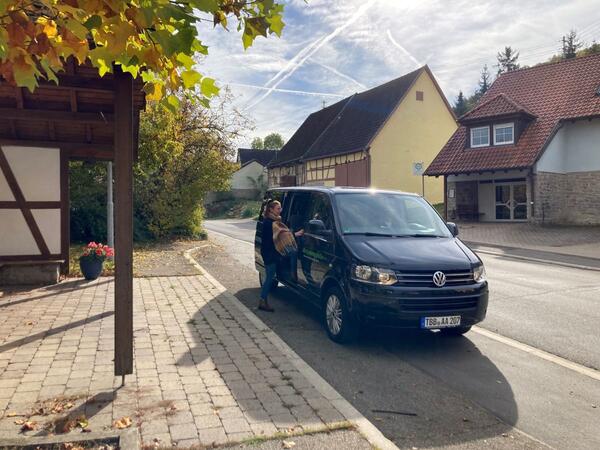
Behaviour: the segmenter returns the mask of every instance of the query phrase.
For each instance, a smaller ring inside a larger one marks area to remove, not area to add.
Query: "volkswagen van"
[[[282,203],[282,221],[293,231],[304,230],[303,236],[297,238],[298,250],[297,272],[290,273],[290,259],[280,258],[273,288],[282,283],[309,301],[315,302],[322,310],[323,321],[329,337],[336,342],[346,342],[353,339],[362,326],[371,323],[384,326],[438,331],[446,335],[457,336],[468,332],[472,326],[485,318],[488,301],[488,286],[484,265],[477,255],[458,238],[458,227],[452,223],[446,223],[432,206],[419,195],[399,192],[359,188],[294,187],[270,189],[264,198],[278,200]],[[266,275],[260,251],[262,239],[262,209],[255,235],[255,263],[261,284]]]

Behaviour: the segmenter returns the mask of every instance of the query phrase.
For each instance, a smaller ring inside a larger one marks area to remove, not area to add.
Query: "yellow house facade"
[[[413,72],[364,92],[356,94],[309,116],[279,153],[278,158],[269,165],[269,186],[312,185],[370,187],[397,190],[422,194],[433,204],[443,202],[443,180],[422,176],[423,172],[457,128],[455,117],[450,106],[428,67],[425,66]]]

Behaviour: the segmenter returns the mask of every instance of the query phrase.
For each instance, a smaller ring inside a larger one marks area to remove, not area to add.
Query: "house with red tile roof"
[[[458,119],[460,126],[425,171],[426,175],[444,178],[447,220],[524,221],[546,223],[600,224],[600,53],[589,56],[517,70],[500,75],[474,108]]]

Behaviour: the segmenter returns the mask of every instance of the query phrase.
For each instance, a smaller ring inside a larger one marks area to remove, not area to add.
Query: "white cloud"
[[[501,3],[492,0],[470,1],[422,0],[418,1],[380,0],[371,4],[361,0],[310,0],[307,5],[303,0],[287,0],[284,19],[287,24],[282,38],[259,38],[247,52],[243,52],[240,35],[234,31],[229,33],[207,28],[202,33],[210,47],[210,56],[201,63],[201,71],[223,82],[231,82],[238,106],[256,103],[245,112],[257,125],[251,135],[262,135],[272,131],[280,132],[288,138],[311,112],[320,108],[323,100],[329,103],[334,100],[326,94],[346,95],[377,85],[413,70],[418,63],[428,63],[451,103],[460,89],[468,95],[475,89],[482,66],[487,64],[491,72],[495,72],[496,53],[508,44],[520,52],[521,63],[532,64],[543,61],[558,51],[560,37],[572,28],[580,31],[588,44],[595,38],[600,42],[600,21],[597,17],[598,0],[575,0],[568,2],[556,0],[507,0]],[[252,86],[275,88],[265,98]],[[286,91],[299,91],[325,95],[303,95]],[[352,22],[359,9],[363,13]],[[387,34],[388,29],[393,40],[398,46],[394,45]]]

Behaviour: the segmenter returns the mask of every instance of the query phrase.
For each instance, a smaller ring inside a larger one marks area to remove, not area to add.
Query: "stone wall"
[[[591,172],[577,172],[563,174],[559,173],[539,172],[534,175],[534,189],[535,193],[534,202],[535,214],[534,221],[538,223],[572,224],[589,225],[600,225],[600,170]]]
[[[42,262],[40,263],[8,263],[0,266],[0,286],[6,285],[49,285],[58,283],[60,271],[60,262]]]
[[[448,181],[447,184],[447,190],[446,194],[448,221],[455,220],[457,219],[456,210],[456,182],[452,182]],[[453,192],[453,197],[449,197],[451,192]]]

